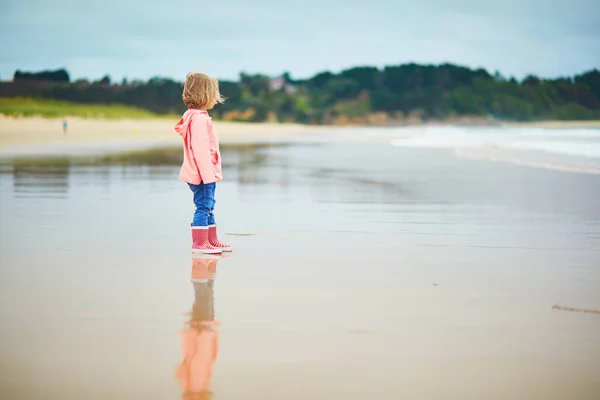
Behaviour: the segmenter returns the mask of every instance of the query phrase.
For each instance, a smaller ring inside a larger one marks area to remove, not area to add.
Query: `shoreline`
[[[132,151],[141,151],[159,148],[177,147],[181,145],[181,138],[172,130],[177,120],[168,118],[136,119],[100,119],[68,118],[68,131],[63,133],[62,118],[26,117],[19,118],[0,116],[0,159],[22,157],[111,154]],[[364,129],[375,130],[438,127],[473,127],[571,129],[600,128],[600,121],[548,121],[517,123],[505,122],[492,125],[463,120],[452,123],[429,123],[409,125],[383,126],[329,125],[308,125],[289,123],[257,123],[222,121],[215,120],[220,142],[225,144],[278,143],[310,137],[314,139],[318,136],[326,141],[343,139],[350,140],[353,135],[345,135],[346,131]]]
[[[0,119],[0,158],[67,155],[85,155],[153,149],[159,147],[181,147],[181,137],[172,130],[177,119],[111,120],[74,118],[68,120],[68,129],[65,134],[62,129],[62,119],[53,119],[37,117],[17,118],[4,118]],[[320,126],[307,126],[296,124],[253,123],[215,121],[221,144],[279,141],[307,134],[313,134],[326,130],[338,130],[335,128],[324,128]]]
[[[532,127],[554,129],[566,129],[589,128],[600,128],[600,120],[592,120],[586,121],[587,120],[562,121],[557,121],[546,121],[524,122],[520,123],[512,122],[503,122],[498,126],[505,127]]]

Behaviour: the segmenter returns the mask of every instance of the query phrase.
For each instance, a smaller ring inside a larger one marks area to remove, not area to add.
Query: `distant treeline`
[[[497,73],[493,75],[483,69],[474,70],[452,64],[432,65],[405,64],[381,69],[367,66],[348,69],[339,73],[323,72],[308,79],[293,79],[287,72],[276,78],[242,73],[238,81],[221,81],[221,91],[229,100],[212,112],[217,118],[248,121],[283,121],[309,123],[342,124],[349,123],[381,125],[432,120],[449,120],[463,118],[522,121],[559,119],[564,120],[600,119],[600,71],[595,69],[573,77],[545,79],[531,75],[520,81],[513,78],[506,78]],[[66,70],[31,73],[17,71],[12,82],[0,83],[0,97],[30,97],[63,100],[81,103],[122,104],[140,107],[159,114],[179,113],[185,110],[181,100],[182,82],[158,77],[149,80],[113,83],[108,75],[97,81],[78,80],[72,83]]]

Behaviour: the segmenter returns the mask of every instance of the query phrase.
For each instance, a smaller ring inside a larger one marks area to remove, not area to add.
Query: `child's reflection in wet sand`
[[[211,382],[214,365],[218,356],[219,340],[219,333],[218,328],[220,324],[214,317],[214,300],[213,293],[217,267],[220,257],[212,255],[205,255],[192,258],[192,281],[194,292],[194,301],[190,317],[181,333],[183,361],[177,368],[176,375],[179,380],[183,390],[182,399],[189,400],[201,400],[214,398],[211,389]]]

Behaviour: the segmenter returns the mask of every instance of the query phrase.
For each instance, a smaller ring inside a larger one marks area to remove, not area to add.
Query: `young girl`
[[[217,80],[201,73],[191,73],[187,75],[182,96],[183,102],[188,108],[174,128],[183,138],[183,151],[184,155],[183,164],[180,171],[179,179],[187,182],[193,194],[193,200],[196,207],[191,228],[192,234],[192,251],[210,254],[220,253],[224,251],[231,251],[231,247],[219,241],[213,212],[215,204],[215,183],[222,180],[221,164],[218,140],[210,117],[207,110],[211,109],[218,103],[223,103],[224,99],[220,94]]]

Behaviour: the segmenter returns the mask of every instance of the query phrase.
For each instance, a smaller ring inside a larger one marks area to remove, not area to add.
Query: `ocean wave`
[[[542,137],[549,138],[587,139],[595,139],[600,140],[600,129],[594,128],[588,128],[570,129],[564,128],[558,129],[536,128],[525,128],[521,129],[512,129],[515,131],[524,136]]]
[[[390,146],[401,147],[449,149],[454,151],[455,155],[464,158],[503,162],[526,166],[571,172],[590,173],[596,174],[600,172],[600,129],[556,129],[534,128],[478,128],[436,127],[431,129],[416,130],[390,141]]]
[[[499,153],[493,154],[482,152],[474,152],[467,149],[454,149],[454,154],[457,158],[475,160],[506,163],[516,165],[566,172],[592,174],[600,174],[600,162],[594,165],[586,164],[579,164],[565,162],[542,160],[520,156]]]
[[[542,151],[547,153],[568,155],[592,158],[600,158],[600,141],[596,143],[584,142],[578,142],[569,140],[551,141],[518,141],[506,143],[498,147],[503,147],[515,150],[521,150]]]

